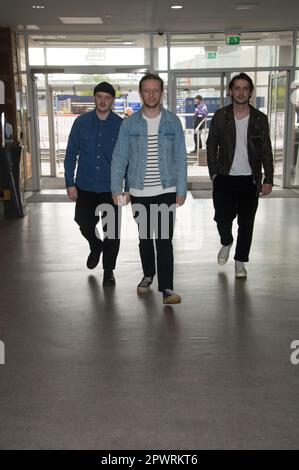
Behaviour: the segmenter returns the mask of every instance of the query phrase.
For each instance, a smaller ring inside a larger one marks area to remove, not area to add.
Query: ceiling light
[[[173,9],[181,9],[184,7],[181,5],[174,5],[170,7]]]
[[[240,4],[235,4],[233,5],[236,10],[251,10],[255,8],[259,7],[259,3],[246,3],[248,4],[242,3],[238,3]]]
[[[46,7],[43,5],[32,5],[32,8],[35,9],[43,9]]]
[[[101,18],[99,17],[59,17],[62,23],[67,24],[102,24],[103,22]]]
[[[38,30],[41,28],[36,25],[27,25],[25,26],[27,30]]]

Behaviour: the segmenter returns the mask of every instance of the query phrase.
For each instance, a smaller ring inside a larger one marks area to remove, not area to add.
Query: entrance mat
[[[299,198],[299,190],[287,189],[275,189],[277,188],[273,189],[270,195],[265,197],[268,198]],[[191,193],[194,199],[207,199],[212,198],[212,190],[192,190]]]
[[[34,194],[26,199],[26,203],[36,203],[51,202],[49,203],[58,202],[65,202],[63,203],[70,202],[74,202],[69,200],[66,194],[40,194],[36,193],[38,194]]]

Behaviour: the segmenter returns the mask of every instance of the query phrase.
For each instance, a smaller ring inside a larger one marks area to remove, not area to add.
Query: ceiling
[[[15,27],[19,30],[31,30],[31,26],[38,27],[31,32],[53,32],[62,33],[79,32],[99,33],[168,32],[230,32],[280,30],[286,30],[299,28],[299,0],[293,0],[234,0],[105,0],[63,0],[11,0],[7,3],[2,0],[0,6],[0,26],[5,27]],[[63,24],[58,17],[101,17],[103,24]],[[235,5],[253,4],[254,8],[248,10],[244,9],[236,9]],[[184,5],[182,10],[173,10],[169,7],[175,4]],[[45,8],[35,9],[31,5],[41,5]]]

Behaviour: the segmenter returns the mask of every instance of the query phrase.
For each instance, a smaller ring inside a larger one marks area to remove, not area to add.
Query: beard
[[[160,99],[158,100],[153,101],[147,100],[143,100],[143,104],[148,108],[152,109],[158,107],[160,104]]]
[[[250,97],[248,98],[238,98],[232,97],[232,101],[235,103],[240,105],[247,104],[249,103]]]

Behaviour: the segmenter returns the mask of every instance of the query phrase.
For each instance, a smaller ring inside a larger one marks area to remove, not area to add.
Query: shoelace
[[[139,287],[148,287],[148,284],[149,286],[152,282],[152,278],[150,277],[144,277],[141,282],[140,281]]]
[[[173,295],[173,291],[169,289],[165,289],[163,292],[163,296],[166,297]]]

